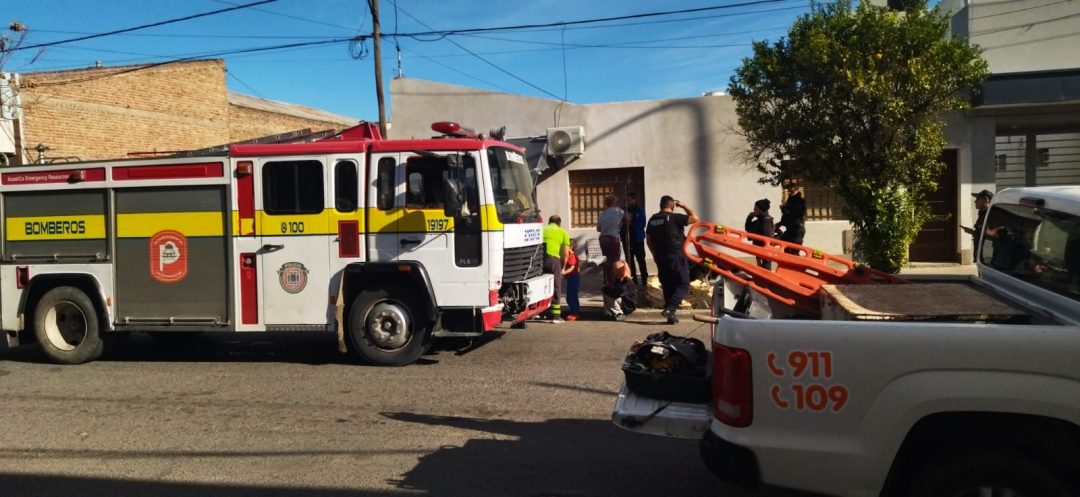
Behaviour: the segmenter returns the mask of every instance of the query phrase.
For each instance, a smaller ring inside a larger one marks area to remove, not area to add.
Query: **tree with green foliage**
[[[807,180],[833,189],[842,200],[842,210],[854,226],[857,253],[873,267],[896,273],[908,261],[908,248],[931,214],[923,199],[937,188],[937,179],[945,166],[939,161],[944,145],[945,113],[968,108],[971,94],[989,73],[980,49],[964,39],[948,38],[948,15],[936,9],[929,9],[925,0],[908,0],[904,13],[861,1],[856,9],[846,0],[834,3],[812,6],[810,12],[797,19],[784,39],[754,43],[752,57],[745,59],[732,78],[728,89],[736,104],[739,126],[748,144],[747,159],[763,174],[762,183],[777,184],[790,180]]]

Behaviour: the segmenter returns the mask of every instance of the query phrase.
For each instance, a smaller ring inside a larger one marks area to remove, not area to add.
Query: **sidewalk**
[[[966,280],[973,276],[977,276],[977,266],[973,264],[967,265],[944,263],[912,263],[900,271],[898,276],[918,282],[942,282]],[[602,312],[603,304],[603,299],[601,291],[602,281],[602,276],[600,268],[596,266],[585,268],[581,272],[581,283],[579,295],[583,312],[589,311]],[[660,308],[639,308],[635,314],[649,316],[654,315],[659,316]],[[694,312],[702,312],[701,309],[689,310],[685,309],[679,311],[679,315],[688,317]],[[651,266],[650,275],[656,275]],[[565,306],[565,294],[561,299]],[[648,263],[652,266],[652,260]]]

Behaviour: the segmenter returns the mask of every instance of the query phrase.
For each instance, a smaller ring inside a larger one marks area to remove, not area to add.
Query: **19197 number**
[[[449,227],[449,219],[428,219],[427,222],[428,231],[438,231],[436,232],[446,231]]]

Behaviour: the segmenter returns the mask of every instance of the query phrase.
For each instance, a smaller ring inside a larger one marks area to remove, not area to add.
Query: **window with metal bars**
[[[626,168],[592,169],[586,170],[572,170],[568,172],[570,191],[570,228],[590,228],[595,227],[600,213],[604,210],[603,201],[607,195],[614,195],[618,200],[618,206],[625,206],[626,193],[635,192],[640,202],[644,198],[644,167],[630,167]]]
[[[811,181],[803,180],[798,182],[807,207],[806,216],[806,221],[841,220],[847,220],[841,209],[842,203],[840,198],[830,187]],[[786,192],[782,200],[786,202]]]

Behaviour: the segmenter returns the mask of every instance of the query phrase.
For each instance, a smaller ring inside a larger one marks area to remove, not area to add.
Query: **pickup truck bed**
[[[997,297],[980,291],[971,285],[958,283],[927,283],[906,285],[822,285],[822,320],[905,321],[939,321],[1005,323],[1022,323],[1031,321],[1029,314]]]

